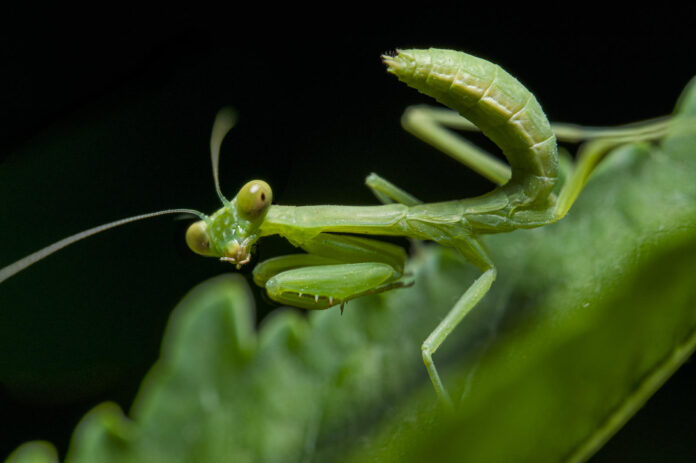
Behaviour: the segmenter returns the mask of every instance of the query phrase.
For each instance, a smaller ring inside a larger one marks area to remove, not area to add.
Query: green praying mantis
[[[456,111],[421,106],[407,109],[402,121],[405,129],[499,185],[493,191],[478,197],[427,204],[374,173],[365,182],[383,205],[369,206],[274,206],[271,186],[261,180],[250,181],[229,201],[220,190],[218,168],[221,143],[236,121],[235,113],[227,108],[219,112],[213,127],[210,144],[214,184],[223,207],[209,216],[192,209],[171,209],[130,217],[80,232],[0,269],[0,283],[38,261],[64,247],[95,234],[131,222],[167,214],[191,214],[200,218],[186,232],[186,243],[198,255],[216,257],[239,268],[250,261],[254,244],[264,236],[279,235],[306,252],[278,257],[259,263],[253,271],[254,282],[265,288],[271,300],[303,309],[325,309],[346,304],[350,299],[409,286],[413,283],[405,270],[407,254],[402,247],[360,235],[398,236],[431,241],[453,248],[482,272],[422,344],[423,360],[440,402],[449,409],[455,406],[432,359],[439,346],[491,288],[498,272],[481,239],[483,235],[538,227],[554,223],[566,215],[595,167],[611,148],[627,142],[656,139],[664,134],[670,122],[666,117],[614,129],[597,129],[549,123],[535,97],[517,80],[494,63],[463,53],[449,50],[432,49],[426,50],[402,50],[382,57],[390,74]],[[449,129],[479,130],[499,146],[509,162],[509,166],[465,141]],[[559,166],[557,139],[572,142],[584,141],[575,168],[565,173]]]

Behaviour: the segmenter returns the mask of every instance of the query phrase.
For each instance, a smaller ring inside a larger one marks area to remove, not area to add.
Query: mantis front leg
[[[369,294],[379,293],[400,287],[408,286],[413,283],[404,277],[406,254],[402,248],[393,244],[360,237],[321,233],[299,246],[309,254],[294,254],[270,259],[259,264],[253,271],[255,284],[265,288],[269,297],[277,302],[307,309],[325,309],[340,304],[342,310],[346,302],[354,298]]]

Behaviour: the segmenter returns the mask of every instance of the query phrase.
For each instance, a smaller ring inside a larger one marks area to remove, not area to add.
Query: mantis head
[[[261,180],[253,180],[244,185],[231,201],[224,200],[224,206],[212,215],[194,223],[189,227],[186,233],[186,242],[190,249],[199,255],[217,257],[224,261],[234,264],[239,268],[250,261],[252,247],[260,236],[259,230],[270,207],[272,200],[272,190],[266,182]]]
[[[270,186],[262,180],[256,180],[246,183],[231,202],[221,194],[218,177],[218,168],[221,144],[225,136],[234,125],[237,118],[236,113],[231,108],[225,107],[220,110],[216,117],[210,141],[211,157],[216,191],[224,206],[210,217],[192,209],[170,209],[129,217],[88,229],[53,243],[7,266],[0,268],[0,283],[13,276],[39,261],[70,245],[99,233],[133,222],[169,214],[182,214],[198,216],[201,220],[191,225],[186,234],[186,242],[192,250],[201,255],[218,257],[222,260],[236,264],[238,268],[250,261],[251,249],[260,235],[260,227],[270,206],[272,199],[272,192]]]
[[[245,184],[231,201],[222,194],[219,182],[219,167],[220,149],[223,139],[236,122],[237,118],[236,112],[230,108],[223,108],[217,113],[210,140],[210,149],[215,190],[224,206],[210,216],[203,216],[189,227],[186,233],[186,242],[190,249],[199,255],[217,257],[224,261],[235,264],[238,269],[250,261],[252,247],[260,236],[259,230],[272,201],[272,190],[266,182],[261,180],[253,180]]]

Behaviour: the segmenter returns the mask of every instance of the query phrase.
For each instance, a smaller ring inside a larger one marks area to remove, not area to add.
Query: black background
[[[274,188],[275,201],[284,204],[374,204],[374,200],[362,183],[366,174],[376,171],[427,201],[448,199],[485,192],[491,185],[401,131],[398,120],[405,105],[428,101],[385,73],[379,55],[394,49],[432,46],[459,49],[499,63],[535,93],[550,119],[593,125],[618,124],[669,113],[681,90],[696,71],[694,44],[694,11],[578,11],[541,15],[536,5],[514,11],[492,4],[483,12],[453,8],[420,9],[409,14],[396,10],[274,11],[210,11],[198,14],[158,11],[80,12],[90,19],[63,19],[64,11],[43,11],[3,18],[0,132],[0,266],[65,236],[114,219],[172,207],[192,207],[209,213],[217,208],[207,150],[209,132],[216,109],[231,104],[240,112],[240,122],[225,142],[221,164],[221,186],[230,198],[247,179],[264,177]],[[0,295],[0,457],[27,440],[47,439],[63,454],[76,423],[92,406],[113,399],[127,410],[146,371],[156,358],[163,329],[172,307],[193,285],[230,268],[190,254],[182,243],[186,222],[164,217],[136,224],[91,239],[55,255],[1,285]],[[696,373],[689,362],[592,461],[693,461],[696,457],[694,442]],[[261,259],[289,249],[282,241],[270,239],[258,248]],[[272,308],[257,291],[259,320]]]

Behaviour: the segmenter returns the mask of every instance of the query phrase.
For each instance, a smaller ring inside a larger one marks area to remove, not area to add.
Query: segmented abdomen
[[[512,168],[512,177],[507,186],[508,190],[521,192],[519,207],[545,201],[553,188],[557,177],[557,144],[549,123],[535,97],[517,80],[497,65],[462,52],[438,49],[422,50],[401,50],[395,56],[385,59],[391,73],[395,74],[401,81],[453,109],[478,126],[484,134],[501,148]]]

